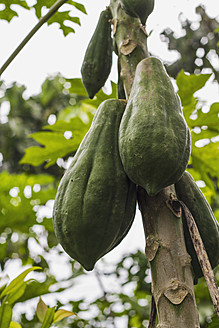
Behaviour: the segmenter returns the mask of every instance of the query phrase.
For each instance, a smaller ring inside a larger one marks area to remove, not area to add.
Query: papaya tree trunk
[[[152,292],[156,305],[158,317],[158,328],[170,328],[174,327],[187,328],[199,328],[198,312],[195,301],[193,279],[191,271],[191,260],[186,250],[183,231],[181,208],[173,209],[171,200],[176,199],[174,185],[164,189],[156,196],[150,197],[143,188],[138,187],[138,203],[142,216],[146,241],[146,256],[150,264],[152,279]],[[126,99],[129,98],[137,64],[143,59],[149,56],[147,48],[147,34],[141,24],[139,19],[130,17],[123,11],[119,0],[111,0],[110,6],[113,18],[112,21],[113,25],[114,45],[118,55],[119,76],[118,80],[122,82]]]
[[[159,323],[158,327],[179,327],[183,328],[189,327],[199,328],[198,314],[194,296],[193,279],[191,272],[190,257],[186,250],[184,239],[182,221],[182,215],[181,208],[174,208],[170,205],[175,198],[173,185],[164,189],[157,195],[153,197],[149,197],[143,188],[138,187],[138,201],[142,215],[146,240],[146,256],[150,264],[152,279],[152,293],[154,297],[157,309]]]

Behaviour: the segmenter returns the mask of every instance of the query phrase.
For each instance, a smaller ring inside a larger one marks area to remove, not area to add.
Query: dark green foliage
[[[119,148],[120,154],[125,171],[131,180],[145,189],[149,195],[155,195],[162,189],[176,182],[181,176],[186,169],[190,154],[190,133],[181,111],[180,102],[174,91],[172,84],[160,60],[156,58],[152,57],[143,60],[138,64],[130,96],[121,122],[119,134]]]
[[[3,2],[4,8],[0,12],[0,19],[5,20],[9,22],[15,17],[19,17],[19,11],[17,11],[17,8],[21,7],[27,10],[35,10],[36,17],[39,19],[42,17],[42,9],[49,9],[55,4],[57,0],[49,0],[45,2],[43,1],[36,1],[36,3],[31,5],[24,0],[8,0]],[[75,24],[80,25],[80,21],[79,17],[72,17],[70,9],[67,11],[59,11],[54,14],[49,20],[47,24],[49,25],[55,23],[59,25],[64,35],[66,36],[70,33],[75,33],[74,28],[66,25],[66,21]],[[73,10],[76,9],[80,11],[86,15],[86,11],[84,5],[74,1],[68,1],[68,4]],[[2,0],[1,3],[2,5]]]
[[[122,7],[127,14],[134,17],[140,18],[142,24],[145,25],[147,19],[149,15],[153,12],[154,6],[154,0],[121,0],[122,6]]]
[[[113,99],[102,102],[96,113],[90,129],[83,140],[70,166],[61,180],[55,201],[53,215],[54,227],[56,235],[60,243],[68,254],[73,258],[80,262],[87,270],[92,270],[97,260],[114,248],[125,236],[129,230],[134,219],[136,204],[136,187],[127,177],[123,169],[118,150],[118,129],[125,106],[124,102]]]
[[[192,177],[188,172],[185,172],[182,177],[175,185],[177,197],[184,202],[192,214],[198,227],[200,234],[202,239],[212,267],[213,269],[219,262],[219,225],[215,218],[211,208],[206,199]],[[187,225],[185,217],[184,216],[183,223],[184,231],[187,250],[190,255],[192,259],[192,264],[194,275],[196,279],[202,277],[203,275],[196,253],[194,249]]]
[[[112,64],[112,55],[113,47],[111,33],[111,24],[110,19],[112,18],[111,13],[109,7],[107,9],[101,12],[96,28],[92,37],[88,45],[82,65],[81,72],[82,76],[82,80],[85,87],[90,98],[92,99],[97,92],[103,87],[110,73]]]
[[[194,22],[192,22],[187,19],[185,20],[181,20],[182,29],[185,31],[185,35],[181,37],[177,37],[174,32],[170,29],[165,29],[163,33],[162,33],[164,40],[168,42],[168,49],[176,51],[180,54],[180,58],[172,64],[167,66],[167,70],[170,75],[175,78],[182,69],[190,73],[198,73],[202,72],[202,69],[210,68],[215,75],[215,78],[218,82],[219,78],[218,70],[215,64],[219,59],[219,50],[218,46],[219,38],[218,22],[217,19],[209,17],[202,6],[196,8],[197,15],[198,13],[201,19],[200,24],[198,28],[194,30],[193,25]],[[211,57],[214,57],[215,59],[211,61]]]

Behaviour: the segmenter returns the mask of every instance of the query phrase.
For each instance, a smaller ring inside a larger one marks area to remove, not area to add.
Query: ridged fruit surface
[[[129,230],[134,219],[136,207],[136,187],[128,178],[124,171],[120,158],[118,148],[118,132],[119,126],[125,107],[125,103],[115,99],[111,99],[103,102],[98,109],[96,113],[91,126],[74,157],[72,163],[65,173],[60,183],[56,197],[54,206],[53,219],[55,232],[58,240],[64,249],[71,257],[79,262],[88,270],[92,270],[97,260],[114,248],[125,236]]]
[[[145,25],[147,19],[149,15],[153,12],[154,6],[154,0],[121,0],[122,7],[126,13],[130,16],[140,18],[142,24]]]
[[[112,64],[113,41],[111,35],[111,12],[108,7],[107,9],[101,12],[96,28],[88,45],[82,65],[81,71],[83,84],[91,100],[97,92],[103,87],[110,73]]]
[[[175,185],[176,192],[178,199],[182,201],[188,208],[193,216],[198,228],[207,253],[211,264],[212,268],[216,267],[219,262],[219,225],[215,218],[212,210],[205,197],[195,182],[191,175],[187,172],[185,172],[182,177]],[[183,223],[185,239],[187,250],[190,255],[192,259],[192,265],[195,277],[195,278],[199,278],[203,276],[203,275],[192,241],[189,232],[185,217],[183,215]]]
[[[180,102],[178,97],[174,91],[172,84],[161,61],[153,57],[141,60],[137,67],[130,95],[121,123],[119,131],[119,148],[120,154],[125,171],[131,180],[136,184],[144,188],[150,196],[155,195],[164,188],[178,181],[186,169],[190,154],[190,133],[188,127],[182,114]]]

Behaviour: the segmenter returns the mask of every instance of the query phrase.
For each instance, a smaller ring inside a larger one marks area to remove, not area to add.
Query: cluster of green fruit
[[[92,270],[97,260],[110,251],[120,243],[129,231],[135,217],[137,193],[136,185],[144,188],[150,196],[154,196],[167,186],[175,184],[177,197],[187,205],[195,219],[213,267],[219,262],[219,229],[210,207],[192,177],[185,171],[190,157],[190,133],[183,116],[179,99],[161,61],[153,56],[141,61],[137,66],[130,96],[128,100],[110,99],[103,102],[97,110],[91,126],[76,153],[70,166],[66,171],[60,183],[55,201],[53,215],[55,232],[58,240],[68,254],[79,262],[88,270]],[[82,68],[83,82],[91,99],[104,84],[111,68],[111,57],[108,45],[105,50],[99,45],[107,43],[112,47],[111,36],[111,29],[109,20],[111,16],[110,10],[106,9],[101,15],[96,29],[87,50]],[[187,249],[192,258],[192,264],[196,278],[203,276],[186,225],[184,226]]]

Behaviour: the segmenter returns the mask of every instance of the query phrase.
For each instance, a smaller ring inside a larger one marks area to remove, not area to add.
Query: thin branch
[[[152,294],[151,304],[151,308],[149,322],[148,328],[155,328],[156,320],[157,311],[155,301],[153,296]]]
[[[41,17],[39,21],[35,26],[24,39],[15,50],[9,57],[0,69],[0,77],[2,74],[5,70],[19,53],[28,42],[40,28],[43,24],[49,20],[62,5],[68,1],[69,0],[59,0],[49,9],[48,13],[45,16]]]
[[[107,295],[107,291],[106,293],[104,286],[100,277],[100,275],[97,269],[95,267],[94,272],[96,277],[99,284],[101,291],[102,289],[104,301],[105,299],[108,303]]]
[[[96,277],[99,284],[100,288],[101,289],[103,293],[103,297],[106,302],[109,303],[109,307],[110,313],[109,315],[112,319],[112,323],[113,321],[114,328],[116,328],[115,320],[115,316],[114,313],[111,308],[112,306],[109,301],[108,298],[108,292],[106,292],[102,281],[100,275],[100,274],[96,267],[94,270],[94,273]]]
[[[185,204],[181,201],[179,201],[184,211],[191,238],[202,270],[210,295],[218,317],[219,317],[219,292],[216,280],[208,258],[207,252],[206,251],[201,237],[197,226],[193,217],[191,213]]]

